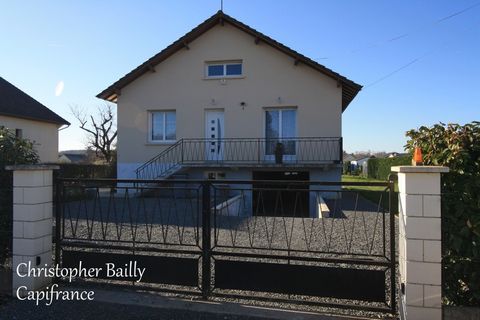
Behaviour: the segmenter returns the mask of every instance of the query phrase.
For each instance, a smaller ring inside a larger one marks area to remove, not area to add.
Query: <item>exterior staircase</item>
[[[182,168],[183,139],[180,139],[174,144],[169,147],[153,158],[135,170],[137,179],[144,180],[161,180],[166,179],[179,172]]]
[[[341,164],[343,152],[341,137],[294,137],[292,138],[224,138],[218,139],[182,138],[136,169],[136,177],[140,180],[165,180],[176,174],[182,173],[182,169],[192,167],[219,167],[226,166],[261,167],[276,166],[301,167],[310,166],[317,167],[321,165]],[[275,157],[277,152],[281,152],[282,161],[278,162]]]

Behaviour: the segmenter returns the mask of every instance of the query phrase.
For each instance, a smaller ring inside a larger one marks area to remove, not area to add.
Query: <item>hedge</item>
[[[385,158],[372,158],[368,160],[368,177],[371,178],[381,180],[387,180],[389,175],[391,174],[391,166],[407,165],[411,165],[411,156],[401,156],[403,157]]]
[[[411,152],[415,146],[422,148],[425,165],[442,165],[450,168],[450,173],[442,175],[442,211],[443,283],[444,303],[454,305],[465,305],[476,306],[480,305],[480,142],[480,122],[476,121],[464,125],[452,124],[446,125],[442,123],[429,127],[421,127],[417,130],[411,130],[407,132],[409,139],[406,146]]]
[[[12,212],[13,208],[12,199],[12,172],[4,170],[6,165],[23,164],[33,164],[38,162],[39,158],[35,150],[33,141],[16,137],[14,133],[7,128],[0,126],[0,265],[3,265],[11,255],[12,221]]]
[[[85,164],[59,164],[60,170],[55,173],[57,177],[68,178],[86,178],[90,179],[101,178],[116,178],[116,163],[101,165]]]

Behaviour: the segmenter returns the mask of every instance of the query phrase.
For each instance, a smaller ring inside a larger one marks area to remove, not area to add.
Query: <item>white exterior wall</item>
[[[33,277],[27,275],[27,264],[30,263],[32,267],[52,267],[52,243],[53,185],[52,170],[59,168],[55,166],[35,165],[20,165],[18,166],[7,166],[7,170],[14,170],[13,175],[13,227],[12,296],[20,296],[26,296],[25,290],[40,290],[51,283],[52,278],[43,276]]]
[[[398,166],[391,169],[398,174],[399,204],[399,266],[400,284],[405,289],[399,297],[400,311],[400,318],[404,320],[442,320],[442,268],[441,264],[442,258],[441,245],[442,241],[441,222],[441,174],[449,171],[448,167],[424,166]]]
[[[335,199],[341,197],[341,193],[335,191],[341,190],[341,186],[331,186],[311,185],[310,188],[309,199],[309,203],[310,217],[319,218],[320,216],[318,209],[317,200],[320,195],[323,199]],[[342,166],[331,166],[329,167],[321,168],[314,170],[310,171],[310,181],[319,181],[326,182],[330,181],[335,182],[341,182]],[[325,190],[331,190],[334,192],[325,192]],[[323,190],[319,191],[316,190]]]
[[[156,72],[146,73],[122,89],[118,101],[118,174],[120,178],[130,178],[134,176],[133,170],[165,149],[169,145],[148,143],[148,111],[157,110],[176,110],[176,138],[203,138],[205,134],[205,111],[211,109],[224,109],[226,138],[253,138],[264,137],[265,107],[297,107],[297,137],[341,137],[342,91],[335,80],[301,63],[296,66],[292,58],[262,42],[256,45],[253,37],[226,23],[225,26],[217,25],[189,44],[189,50],[182,49],[155,67]],[[235,79],[228,79],[223,85],[219,80],[205,79],[205,61],[243,60],[243,77]],[[246,103],[245,107],[240,106],[241,101]]]
[[[22,129],[23,138],[25,138],[35,142],[34,146],[40,157],[40,162],[57,162],[58,158],[58,131],[59,125],[57,124],[39,121],[30,120],[19,118],[0,115],[0,125],[12,130],[18,129]]]

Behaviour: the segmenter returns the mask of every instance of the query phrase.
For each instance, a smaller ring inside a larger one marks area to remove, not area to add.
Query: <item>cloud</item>
[[[57,97],[61,95],[64,89],[64,83],[63,81],[59,81],[56,86],[55,89],[55,96],[57,96]]]

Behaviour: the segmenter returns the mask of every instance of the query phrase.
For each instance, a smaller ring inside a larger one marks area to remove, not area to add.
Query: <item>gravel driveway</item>
[[[378,206],[360,197],[355,193],[343,193],[341,199],[327,201],[332,218],[309,218],[278,216],[252,216],[247,206],[238,206],[226,215],[211,216],[214,229],[212,242],[219,246],[242,247],[254,249],[278,249],[301,250],[312,252],[375,255],[383,255],[384,249],[388,254],[389,244],[389,215],[382,213]],[[132,196],[127,199],[103,197],[84,201],[74,201],[67,204],[64,211],[65,223],[65,237],[89,240],[132,241],[150,243],[189,245],[199,245],[201,237],[201,205],[196,198],[145,198]],[[383,240],[383,229],[387,230],[385,242]]]

